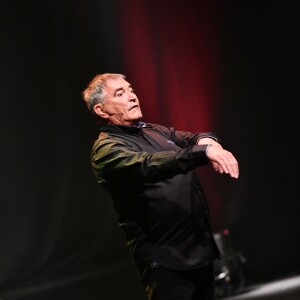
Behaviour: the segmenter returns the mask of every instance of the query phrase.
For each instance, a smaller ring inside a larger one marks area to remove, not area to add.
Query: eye
[[[119,92],[115,95],[118,97],[122,97],[122,96],[124,92]]]
[[[133,88],[129,88],[129,92],[134,93],[135,93],[135,90]]]

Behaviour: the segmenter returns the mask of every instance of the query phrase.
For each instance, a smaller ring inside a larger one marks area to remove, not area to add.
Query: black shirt
[[[159,125],[141,123],[143,126],[103,125],[98,139],[94,144],[91,158],[94,172],[99,183],[109,192],[113,199],[115,208],[119,215],[119,225],[124,231],[127,244],[130,254],[144,279],[149,268],[158,266],[178,270],[184,270],[198,268],[211,262],[220,255],[215,243],[208,220],[208,210],[203,191],[193,170],[199,166],[208,164],[206,153],[207,145],[197,145],[198,140],[205,137],[217,138],[213,133],[191,133],[179,131]]]

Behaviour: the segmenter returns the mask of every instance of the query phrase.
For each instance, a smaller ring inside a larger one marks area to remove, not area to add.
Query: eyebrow
[[[124,88],[117,88],[114,92],[114,96],[116,96],[117,92],[122,91],[124,91]]]
[[[122,87],[118,88],[114,91],[114,96],[116,96],[117,92],[121,91],[125,91],[126,90]],[[130,86],[129,84],[128,89],[132,88],[131,84]]]

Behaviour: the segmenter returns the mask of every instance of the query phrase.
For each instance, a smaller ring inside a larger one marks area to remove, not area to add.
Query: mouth
[[[130,111],[134,109],[139,108],[139,106],[137,105],[132,106],[129,110]]]

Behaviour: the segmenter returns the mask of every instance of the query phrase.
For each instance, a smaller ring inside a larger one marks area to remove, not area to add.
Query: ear
[[[95,105],[94,106],[93,108],[95,113],[102,118],[106,119],[110,116],[104,111],[104,107],[102,103],[99,103]]]

